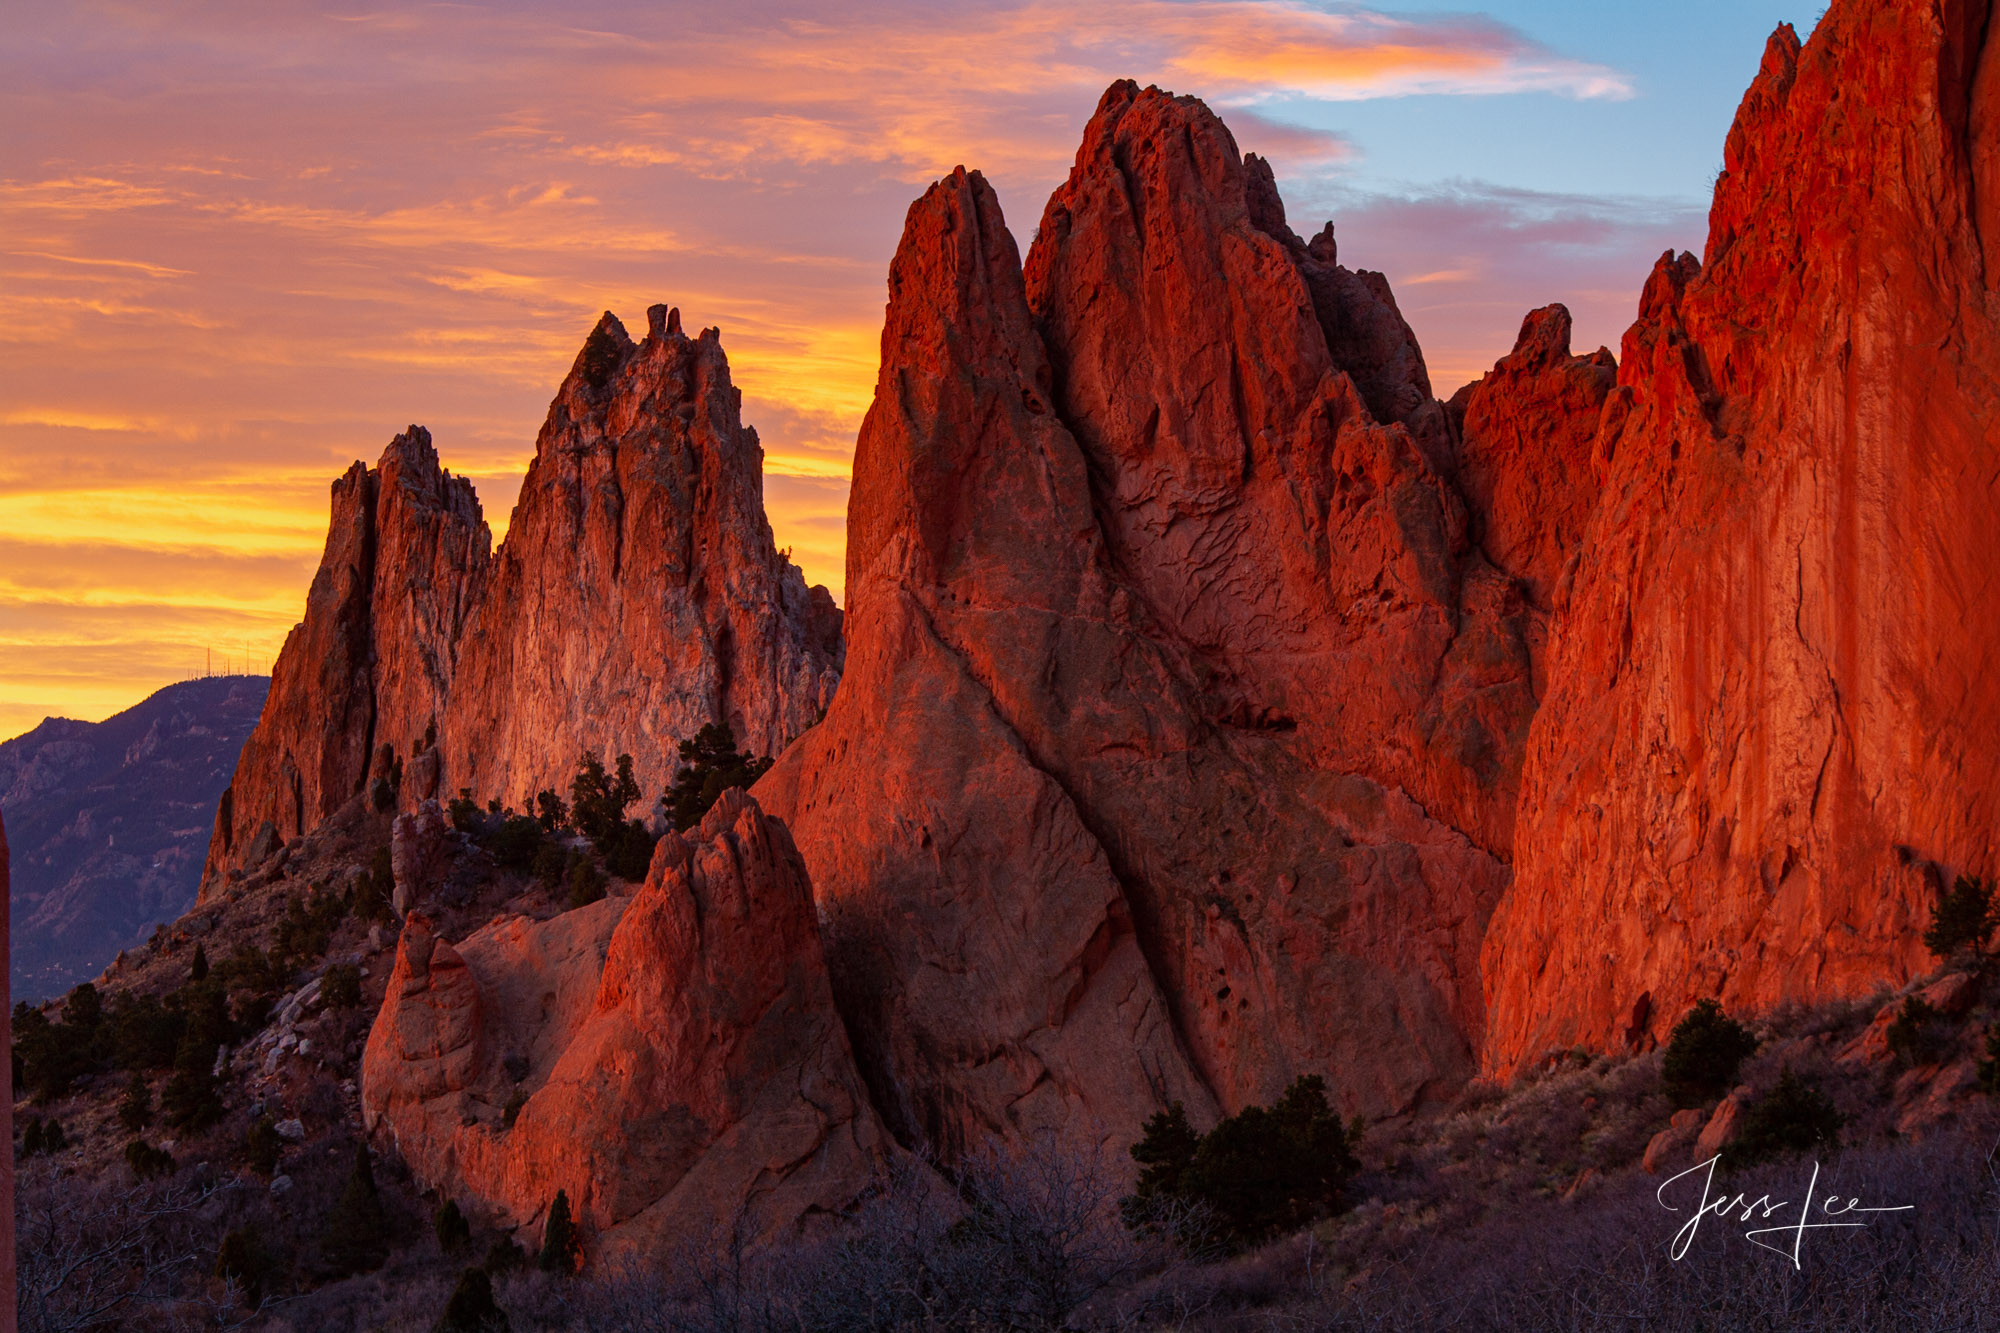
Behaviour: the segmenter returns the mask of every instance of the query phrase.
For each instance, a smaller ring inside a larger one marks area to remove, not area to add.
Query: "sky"
[[[1556,300],[1571,306],[1579,349],[1617,344],[1651,263],[1666,248],[1701,250],[1708,194],[1731,117],[1777,22],[1808,30],[1820,11],[1758,0],[1682,0],[1674,5],[1495,0],[1473,11],[1284,0],[878,0],[840,7],[760,0],[456,4],[100,3],[13,6],[0,33],[0,739],[55,715],[98,720],[203,669],[266,671],[299,614],[324,540],[330,481],[412,422],[429,426],[446,466],[473,479],[499,538],[551,396],[601,310],[642,328],[647,304],[678,304],[689,327],[717,326],[766,457],[766,499],[776,537],[814,580],[840,591],[848,460],[874,381],[887,269],[909,201],[959,163],[986,172],[1023,247],[1104,86],[1122,76],[1207,98],[1247,149],[1271,158],[1295,231],[1334,220],[1343,264],[1385,272],[1425,349],[1435,390],[1445,397],[1508,351],[1525,311]]]

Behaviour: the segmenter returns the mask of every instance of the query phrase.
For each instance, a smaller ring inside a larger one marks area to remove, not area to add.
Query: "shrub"
[[[459,796],[448,803],[447,812],[453,827],[460,832],[477,836],[485,833],[487,821],[484,813],[468,788],[461,788]]]
[[[464,1270],[448,1301],[444,1312],[434,1327],[434,1333],[493,1333],[509,1329],[509,1322],[495,1301],[490,1277],[484,1269],[475,1267]]]
[[[1993,902],[1993,885],[1961,874],[1950,891],[1945,892],[1931,909],[1931,924],[1922,937],[1925,946],[1938,957],[1947,958],[1963,949],[1978,954],[2000,921]]]
[[[340,964],[330,967],[324,975],[320,992],[323,1003],[330,1009],[348,1009],[358,1007],[363,1001],[359,967],[351,964]]]
[[[522,873],[532,870],[544,845],[543,829],[538,820],[525,816],[508,814],[500,821],[499,825],[486,839],[485,846],[502,868]]]
[[[559,1190],[550,1206],[538,1265],[543,1271],[566,1274],[576,1272],[581,1260],[581,1241],[571,1214],[571,1207],[565,1190]]]
[[[1663,1062],[1661,1075],[1669,1091],[1684,1105],[1718,1095],[1733,1084],[1743,1060],[1755,1051],[1758,1042],[1742,1024],[1726,1015],[1717,1001],[1708,997],[1699,1001],[1673,1028]]]
[[[1886,1031],[1887,1046],[1900,1065],[1908,1067],[1937,1064],[1949,1050],[1953,1033],[1943,1014],[1918,996],[1913,995],[1906,998],[1897,1016]]]
[[[1209,1239],[1237,1248],[1301,1227],[1338,1209],[1346,1182],[1358,1168],[1343,1125],[1328,1103],[1323,1078],[1307,1075],[1296,1080],[1271,1108],[1249,1106],[1203,1135],[1194,1135],[1179,1105],[1153,1117],[1131,1155],[1145,1167],[1137,1192],[1122,1205],[1129,1226],[1145,1226],[1164,1204],[1197,1207],[1208,1216]]]
[[[600,900],[605,896],[605,879],[588,856],[578,856],[573,860],[568,874],[569,896],[569,906],[573,909],[583,907]]]
[[[322,1260],[330,1272],[341,1277],[378,1268],[387,1258],[386,1220],[373,1173],[369,1150],[365,1140],[356,1144],[353,1166],[338,1202],[328,1216],[320,1243]]]
[[[436,1213],[434,1219],[434,1230],[441,1252],[450,1253],[470,1244],[470,1225],[454,1199],[448,1199]]]
[[[124,1160],[135,1176],[142,1181],[150,1178],[171,1175],[175,1169],[175,1162],[172,1156],[163,1149],[154,1147],[136,1138],[128,1142],[124,1150]]]
[[[146,1127],[152,1121],[153,1105],[148,1082],[142,1073],[134,1071],[131,1075],[118,1110],[119,1124],[129,1132],[136,1133]]]
[[[663,800],[676,828],[683,831],[694,828],[723,792],[732,788],[749,788],[775,763],[770,757],[754,758],[738,753],[732,731],[727,725],[708,724],[701,728],[694,739],[679,742],[678,750],[681,766]]]
[[[1837,1148],[1842,1118],[1828,1096],[1786,1066],[1775,1089],[1746,1108],[1741,1133],[1721,1151],[1721,1166],[1734,1171],[1789,1152]]]
[[[559,839],[551,839],[544,842],[538,849],[532,865],[532,876],[538,883],[552,890],[561,884],[569,866],[569,853]]]
[[[254,1228],[240,1227],[227,1232],[219,1247],[213,1271],[214,1277],[234,1284],[241,1295],[243,1304],[253,1309],[260,1307],[278,1265],[263,1247]]]

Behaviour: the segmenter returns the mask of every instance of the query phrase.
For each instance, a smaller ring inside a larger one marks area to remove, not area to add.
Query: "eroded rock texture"
[[[1594,446],[1604,478],[1567,601],[1555,620],[1548,695],[1535,722],[1523,780],[1515,882],[1485,945],[1490,1064],[1504,1071],[1552,1046],[1624,1040],[1659,1035],[1700,995],[1743,1009],[1864,989],[1922,967],[1928,864],[1991,875],[2000,772],[2000,641],[1992,632],[2000,488],[1995,367],[2000,365],[2000,59],[1985,2],[1836,3],[1803,49],[1789,26],[1778,29],[1729,135],[1704,258],[1666,255],[1648,282]]]
[[[654,306],[649,336],[635,344],[609,314],[599,322],[552,405],[493,573],[493,590],[467,635],[460,672],[438,737],[448,791],[466,785],[526,808],[541,787],[566,788],[581,750],[632,754],[643,792],[664,790],[678,761],[674,746],[711,722],[726,722],[749,754],[774,754],[815,721],[839,679],[838,614],[824,588],[810,593],[799,570],[776,551],[763,507],[762,452],[755,431],[740,423],[740,403],[716,329],[686,337],[676,313]]]
[[[443,709],[463,631],[489,580],[491,539],[470,483],[441,469],[428,432],[415,425],[392,441],[374,470],[357,463],[333,485],[328,541],[301,623],[290,633],[276,663],[262,714],[238,760],[235,776],[222,798],[203,876],[203,894],[211,891],[221,871],[243,867],[251,856],[316,826],[362,790],[380,740],[420,737]]]
[[[1050,202],[1024,272],[992,191],[975,172],[943,180],[912,208],[892,271],[879,389],[857,445],[848,545],[849,674],[829,714],[757,789],[794,830],[828,919],[836,981],[873,1088],[899,1131],[943,1145],[1050,1123],[1123,1141],[1161,1101],[1181,1098],[1199,1115],[1274,1097],[1297,1073],[1326,1073],[1351,1109],[1390,1109],[1471,1072],[1482,1019],[1476,967],[1487,913],[1504,885],[1519,753],[1533,708],[1527,598],[1473,544],[1467,510],[1449,480],[1452,428],[1382,279],[1338,267],[1330,231],[1307,246],[1290,232],[1268,173],[1199,102],[1121,83],[1099,105],[1069,181]]]
[[[440,1184],[502,1225],[536,1229],[557,1190],[566,1190],[582,1221],[611,1247],[656,1253],[684,1238],[728,1234],[741,1223],[751,1238],[774,1234],[851,1203],[875,1179],[893,1148],[864,1093],[830,992],[807,873],[784,828],[741,792],[730,792],[689,833],[662,840],[643,888],[538,923],[518,916],[495,921],[455,947],[436,936],[420,912],[406,926],[385,1001],[363,1056],[362,1101],[368,1126],[388,1132],[422,1180]]]
[[[506,540],[496,557],[470,483],[441,470],[428,433],[416,426],[392,443],[375,470],[357,464],[335,485],[328,545],[305,612],[277,662],[269,701],[222,804],[203,882],[207,893],[226,870],[244,867],[267,822],[270,846],[308,830],[364,789],[385,744],[401,766],[400,802],[407,808],[466,789],[528,809],[538,789],[566,790],[581,752],[632,753],[643,792],[663,790],[677,761],[675,744],[711,722],[727,722],[750,753],[774,752],[811,723],[833,694],[842,657],[839,609],[775,549],[762,506],[762,453],[754,431],[744,426],[717,331],[686,337],[676,312],[654,306],[647,338],[635,344],[608,313],[593,331],[550,409]]]

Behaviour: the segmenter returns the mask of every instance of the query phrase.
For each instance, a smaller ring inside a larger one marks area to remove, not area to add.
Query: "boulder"
[[[1705,1161],[1719,1153],[1741,1133],[1744,1115],[1753,1096],[1749,1088],[1738,1088],[1723,1099],[1708,1119],[1694,1145],[1694,1160]]]
[[[1675,1112],[1670,1120],[1669,1126],[1655,1134],[1648,1143],[1642,1157],[1642,1169],[1651,1174],[1659,1174],[1700,1136],[1707,1117],[1699,1110],[1690,1108]]]

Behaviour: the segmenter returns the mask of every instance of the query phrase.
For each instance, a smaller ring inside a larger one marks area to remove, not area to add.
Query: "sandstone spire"
[[[269,702],[220,807],[204,888],[313,826],[361,792],[386,744],[402,764],[404,805],[466,789],[525,808],[542,787],[565,791],[580,752],[632,753],[643,791],[654,795],[671,780],[676,744],[710,722],[727,722],[748,751],[771,753],[809,725],[832,696],[842,657],[839,609],[775,549],[762,504],[762,453],[754,431],[740,424],[740,403],[715,329],[689,339],[675,311],[654,307],[647,337],[636,345],[608,312],[596,325],[550,409],[508,536],[496,556],[470,483],[441,470],[428,433],[418,426],[393,441],[375,470],[356,464],[334,487],[328,544],[302,619],[279,656]]]
[[[442,469],[427,430],[415,425],[392,441],[373,470],[357,462],[333,486],[327,545],[300,623],[286,638],[259,723],[244,747],[231,786],[223,795],[203,879],[206,894],[220,873],[269,854],[278,843],[307,831],[363,790],[377,746],[390,741],[402,754],[444,710],[465,623],[483,597],[491,569],[491,539],[470,483]]]

